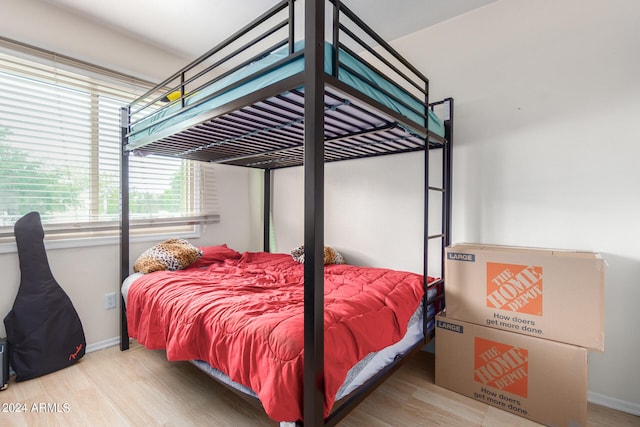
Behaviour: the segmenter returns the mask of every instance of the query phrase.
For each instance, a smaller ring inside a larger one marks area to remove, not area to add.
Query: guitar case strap
[[[44,234],[39,213],[32,212],[20,218],[15,224],[14,231],[18,250],[21,278],[18,293],[11,310],[4,319],[9,350],[10,363],[16,374],[16,381],[24,381],[44,375],[66,367],[76,362],[85,354],[86,342],[81,321],[69,297],[56,281],[50,269],[44,245]]]

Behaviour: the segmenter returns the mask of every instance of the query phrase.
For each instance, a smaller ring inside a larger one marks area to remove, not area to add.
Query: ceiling
[[[131,36],[164,50],[189,59],[196,57],[221,41],[279,1],[277,0],[112,0],[107,1],[67,0],[40,0],[49,4]],[[345,4],[386,40],[392,40],[486,5],[497,0],[344,0]]]

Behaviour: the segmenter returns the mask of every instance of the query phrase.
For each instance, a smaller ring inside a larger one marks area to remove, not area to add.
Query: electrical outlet
[[[104,296],[104,306],[105,310],[109,310],[117,308],[116,307],[116,295],[115,291],[110,293],[106,293]]]

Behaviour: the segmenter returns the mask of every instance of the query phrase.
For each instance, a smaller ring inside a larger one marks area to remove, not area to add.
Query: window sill
[[[156,242],[176,237],[187,238],[185,239],[201,237],[201,225],[207,223],[218,223],[220,218],[216,215],[207,220],[189,225],[189,227],[157,227],[155,232],[150,232],[154,229],[151,227],[136,231],[132,227],[130,238],[130,243],[145,242]],[[45,230],[45,238],[44,242],[46,250],[68,249],[72,248],[116,245],[120,245],[120,233],[103,236],[70,237],[66,238],[47,238],[47,233]],[[14,240],[10,242],[0,243],[0,254],[7,253],[17,253],[17,246]]]

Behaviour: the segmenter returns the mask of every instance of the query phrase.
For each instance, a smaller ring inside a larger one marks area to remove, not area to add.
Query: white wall
[[[389,156],[325,164],[325,244],[336,248],[345,258],[349,264],[393,268],[423,274],[423,269],[424,153],[408,153]],[[303,243],[304,206],[302,202],[304,190],[302,167],[274,171],[273,183],[274,187],[272,213],[275,236],[276,252],[288,252]],[[430,235],[441,234],[441,193],[430,192]],[[441,151],[431,151],[430,186],[441,186]],[[441,272],[439,241],[433,241],[428,274],[439,277]]]
[[[432,98],[454,96],[456,104],[452,241],[462,241],[591,250],[601,252],[609,265],[606,284],[605,352],[589,354],[589,398],[640,413],[640,336],[635,329],[640,325],[640,312],[635,308],[640,298],[640,252],[637,247],[640,236],[640,199],[637,187],[640,182],[640,120],[640,2],[633,0],[504,0],[396,41],[394,45],[430,77]]]

